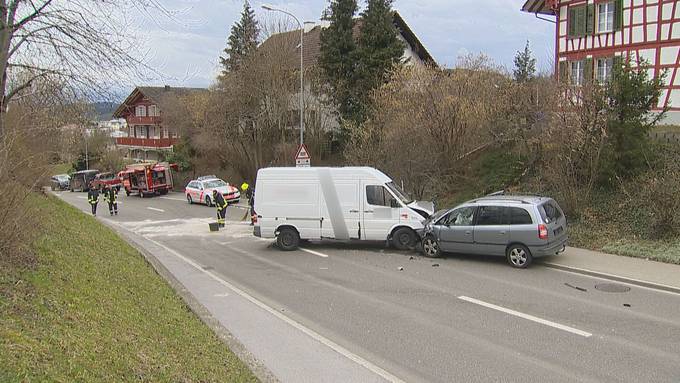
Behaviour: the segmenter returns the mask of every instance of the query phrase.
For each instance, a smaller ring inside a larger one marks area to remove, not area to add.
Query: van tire
[[[506,253],[506,258],[508,262],[512,267],[517,268],[524,269],[530,266],[533,260],[530,250],[526,246],[519,244],[512,244],[507,248]]]
[[[287,227],[280,230],[277,236],[277,245],[281,250],[286,251],[292,251],[297,249],[299,245],[300,241],[300,237],[297,231],[292,228]]]
[[[403,250],[411,250],[415,248],[417,240],[416,234],[411,228],[403,227],[398,229],[393,233],[392,238],[392,244],[396,249]]]

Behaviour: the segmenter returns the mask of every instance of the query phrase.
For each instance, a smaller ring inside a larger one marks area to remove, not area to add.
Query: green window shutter
[[[615,31],[619,31],[622,29],[623,25],[623,0],[615,0],[614,3],[615,10],[613,11],[615,12],[614,29]]]
[[[569,79],[569,64],[571,64],[567,61],[562,61],[560,62],[559,63],[559,81],[561,82],[568,83]]]
[[[576,9],[575,7],[571,7],[569,8],[568,19],[568,37],[572,37],[576,36]]]
[[[590,35],[594,34],[595,20],[595,5],[593,4],[589,4],[588,6],[587,4],[586,17],[586,27],[585,34]]]
[[[588,83],[592,82],[593,78],[593,59],[591,58],[587,58],[583,60],[584,66],[584,71],[583,69],[584,77],[584,83]]]

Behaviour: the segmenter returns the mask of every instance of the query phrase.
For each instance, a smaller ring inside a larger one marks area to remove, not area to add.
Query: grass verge
[[[248,369],[207,326],[202,323],[166,283],[145,261],[141,255],[109,229],[60,200],[52,197],[32,196],[32,202],[40,211],[44,222],[43,233],[33,246],[39,264],[31,270],[0,270],[0,381],[122,382],[133,381],[211,382],[252,382],[257,380]]]

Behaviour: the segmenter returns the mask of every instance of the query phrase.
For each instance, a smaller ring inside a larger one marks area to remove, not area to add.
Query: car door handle
[[[470,231],[466,231],[465,233],[466,235],[470,235],[473,233]]]
[[[374,213],[374,211],[372,210],[365,210],[364,213]]]
[[[359,210],[349,210],[350,213],[359,213]]]
[[[498,234],[501,235],[506,235],[506,231],[502,231]]]

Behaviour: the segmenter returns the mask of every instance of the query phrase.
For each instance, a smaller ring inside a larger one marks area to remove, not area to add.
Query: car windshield
[[[205,188],[216,188],[223,187],[228,185],[227,183],[221,180],[209,180],[211,181],[206,181],[204,184]]]
[[[65,175],[55,175],[57,176],[53,176],[58,180],[61,181],[65,181],[69,180],[69,176]]]
[[[413,202],[413,198],[412,200],[409,195],[404,191],[396,184],[393,182],[391,182],[386,184],[386,185],[395,196],[400,199],[403,204],[407,205]]]
[[[435,222],[437,221],[444,215],[450,211],[450,209],[443,209],[436,212],[436,213],[429,217],[429,218],[427,221],[427,223],[431,222]]]

